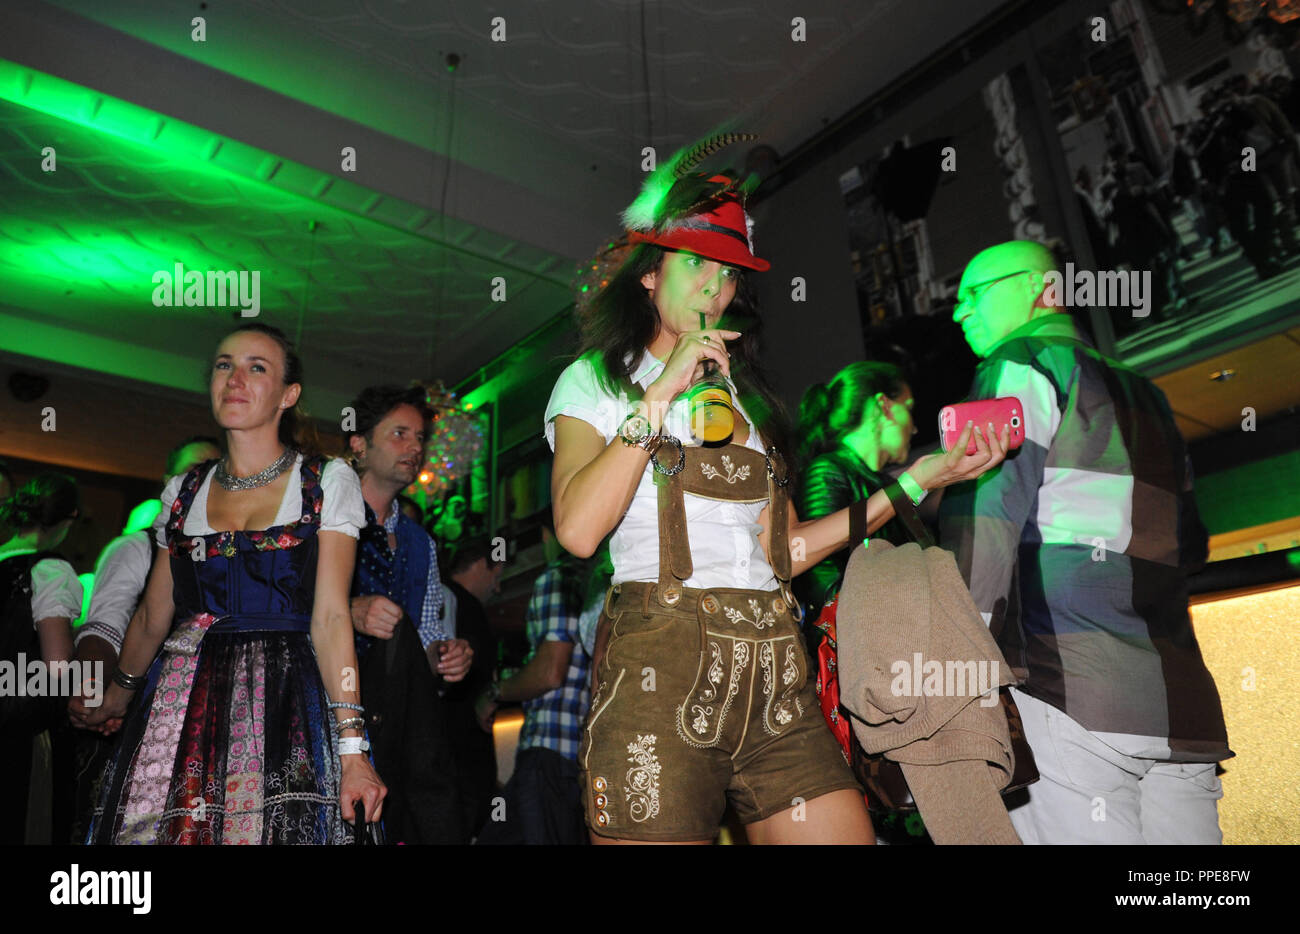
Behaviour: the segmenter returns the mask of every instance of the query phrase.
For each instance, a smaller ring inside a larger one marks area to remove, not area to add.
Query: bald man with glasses
[[[1023,405],[1026,440],[1021,449],[982,479],[946,490],[941,511],[942,544],[954,552],[977,605],[1022,684],[1013,690],[1042,779],[1028,788],[1028,802],[1010,810],[1011,820],[1024,843],[1220,843],[1216,801],[1223,795],[1214,764],[1231,756],[1216,686],[1202,660],[1187,610],[1186,574],[1203,564],[1207,551],[1206,534],[1197,514],[1185,446],[1163,393],[1140,374],[1099,354],[1046,285],[1055,263],[1049,251],[1037,242],[1013,241],[981,251],[964,271],[953,316],[980,361],[969,399],[1017,396]]]

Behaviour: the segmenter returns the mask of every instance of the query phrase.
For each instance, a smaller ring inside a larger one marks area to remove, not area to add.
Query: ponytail
[[[829,447],[835,439],[830,437],[829,417],[832,407],[831,392],[825,383],[818,383],[809,388],[805,393],[799,407],[800,442],[799,453],[802,462],[806,464]]]
[[[78,488],[74,479],[62,473],[47,472],[37,475],[7,499],[0,503],[0,525],[21,531],[36,528],[44,529],[52,527],[65,519],[71,518],[80,512],[80,501]]]
[[[800,455],[805,465],[814,458],[839,446],[844,436],[861,426],[871,400],[880,393],[895,399],[904,391],[907,382],[901,369],[891,363],[861,361],[846,366],[835,375],[829,383],[813,385],[805,394],[799,409]]]

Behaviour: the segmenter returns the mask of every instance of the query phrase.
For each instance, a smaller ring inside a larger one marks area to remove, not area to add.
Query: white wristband
[[[914,506],[919,506],[929,491],[923,489],[909,473],[903,472],[898,479],[899,484]]]
[[[370,748],[370,744],[362,737],[341,737],[338,741],[339,755],[361,754],[367,752]]]

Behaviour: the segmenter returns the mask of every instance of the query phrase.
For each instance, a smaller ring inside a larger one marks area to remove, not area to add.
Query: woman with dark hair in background
[[[79,493],[74,479],[59,473],[45,473],[38,475],[0,504],[0,526],[18,530],[0,549],[0,663],[11,667],[14,679],[28,682],[27,662],[41,661],[47,666],[70,661],[73,654],[71,622],[81,614],[83,588],[72,566],[55,553],[80,511]],[[4,750],[4,766],[0,770],[0,798],[10,810],[0,820],[0,844],[67,842],[71,825],[74,766],[71,738],[63,711],[68,700],[50,689],[42,696],[16,692],[11,687],[0,695],[0,745]]]
[[[755,843],[872,842],[873,834],[857,784],[817,711],[789,578],[845,546],[854,529],[875,529],[894,513],[884,492],[826,518],[805,523],[789,507],[779,410],[758,369],[759,315],[743,270],[764,271],[770,264],[754,256],[742,188],[733,177],[686,174],[691,159],[718,147],[712,142],[664,163],[625,216],[634,249],[582,316],[583,354],[560,375],[547,408],[544,429],[554,451],[552,489],[557,538],[573,554],[588,558],[612,530],[613,583],[596,643],[597,686],[579,757],[587,819],[593,842],[711,842],[729,801]],[[963,457],[970,426],[951,455],[928,458],[913,466],[913,479],[925,490],[977,475],[1000,461],[1006,443],[978,436],[979,455]],[[710,373],[736,415],[729,444],[693,445],[690,388]]]
[[[356,799],[364,800],[366,820],[378,820],[385,790],[367,758],[348,597],[364,510],[359,480],[348,464],[298,450],[296,406],[302,389],[302,363],[282,331],[252,323],[233,331],[217,346],[209,382],[213,414],[226,435],[226,458],[196,467],[168,483],[155,533],[159,549],[143,600],[129,626],[112,684],[90,724],[122,716],[132,693],[141,694],[128,720],[88,837],[94,843],[346,843]]]
[[[892,364],[862,361],[845,366],[828,384],[816,384],[806,392],[800,406],[801,463],[805,465],[796,497],[799,515],[810,520],[830,515],[884,488],[892,479],[882,470],[890,464],[905,464],[916,429],[912,419],[913,395],[901,369]],[[822,560],[799,579],[796,589],[810,623],[817,618],[823,604],[838,589],[851,551],[847,547]],[[900,545],[912,540],[896,518],[892,518],[871,535]]]

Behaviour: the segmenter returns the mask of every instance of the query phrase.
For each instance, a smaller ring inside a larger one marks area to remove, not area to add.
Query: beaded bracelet
[[[340,733],[345,730],[350,729],[363,729],[365,724],[364,718],[358,717],[353,717],[337,722],[335,726],[336,733]]]
[[[361,705],[349,702],[342,702],[330,701],[327,706],[329,710],[342,709],[347,709],[356,711],[359,713],[364,713],[365,708]]]

